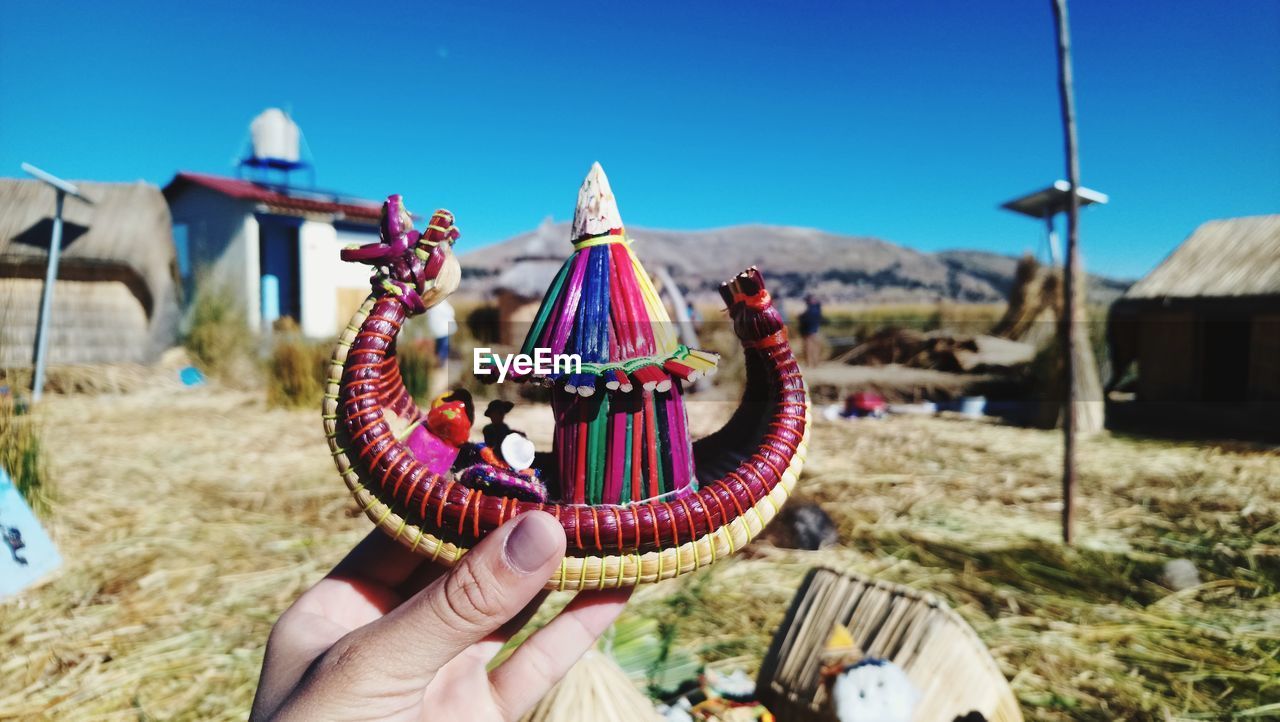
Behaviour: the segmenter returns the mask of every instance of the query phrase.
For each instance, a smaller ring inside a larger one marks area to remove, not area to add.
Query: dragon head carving
[[[460,235],[451,212],[439,208],[432,216],[424,233],[413,228],[413,218],[399,194],[392,194],[382,205],[379,242],[345,249],[341,253],[342,260],[362,263],[376,267],[371,283],[375,291],[393,295],[401,301],[410,315],[420,314],[457,290],[461,275],[460,266],[451,249]]]

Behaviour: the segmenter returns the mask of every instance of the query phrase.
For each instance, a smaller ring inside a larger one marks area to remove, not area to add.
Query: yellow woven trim
[[[631,240],[624,234],[607,234],[573,242],[573,246],[575,250],[579,250],[596,246],[616,244],[630,244]]]

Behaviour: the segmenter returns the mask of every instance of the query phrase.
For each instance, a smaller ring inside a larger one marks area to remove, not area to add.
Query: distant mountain
[[[985,279],[1006,298],[1011,288],[1018,258],[985,251],[969,250],[949,250],[932,254],[954,269]],[[1124,294],[1133,281],[1117,279],[1095,274],[1088,274],[1088,288],[1089,300],[1094,303],[1109,304]]]
[[[928,254],[871,237],[839,235],[809,228],[760,225],[743,225],[703,231],[674,231],[628,227],[628,233],[634,240],[633,248],[645,266],[667,265],[673,277],[692,296],[705,299],[736,272],[754,264],[761,268],[775,297],[797,297],[811,292],[830,302],[912,303],[945,300],[960,302],[999,302],[1007,299],[1017,258],[978,251],[950,251]],[[562,259],[569,255],[568,224],[544,222],[540,228],[462,256],[463,292],[482,293],[492,291],[499,276],[519,259],[551,258]],[[1113,301],[1129,284],[1105,278],[1091,277],[1090,292],[1098,301]]]

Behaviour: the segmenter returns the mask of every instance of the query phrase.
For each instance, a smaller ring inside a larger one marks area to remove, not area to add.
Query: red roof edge
[[[232,198],[257,202],[276,208],[304,213],[332,214],[340,217],[371,221],[379,220],[381,212],[381,202],[366,199],[342,197],[329,193],[316,192],[298,188],[282,188],[263,185],[247,180],[186,171],[180,171],[164,189],[166,199],[172,199],[188,184],[199,186]]]

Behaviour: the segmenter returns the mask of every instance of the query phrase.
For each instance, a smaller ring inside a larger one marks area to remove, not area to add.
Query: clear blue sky
[[[541,3],[313,3],[271,8],[265,3],[7,2],[0,25],[0,175],[18,175],[23,159],[70,178],[167,182],[178,169],[230,174],[251,117],[268,105],[291,107],[317,162],[319,185],[377,199],[399,191],[419,214],[441,205],[455,210],[469,249],[533,228],[544,216],[569,217],[578,184],[593,160],[603,162],[631,225],[691,229],[749,222],[801,225],[884,238],[923,250],[966,247],[1013,253],[1040,245],[1040,227],[995,206],[1063,175],[1050,2],[1008,0],[1001,2],[568,3],[544,10]],[[1210,218],[1280,211],[1280,2],[1127,2],[1072,1],[1084,184],[1112,195],[1112,205],[1084,213],[1081,240],[1091,270],[1132,278],[1148,271],[1199,223]]]

